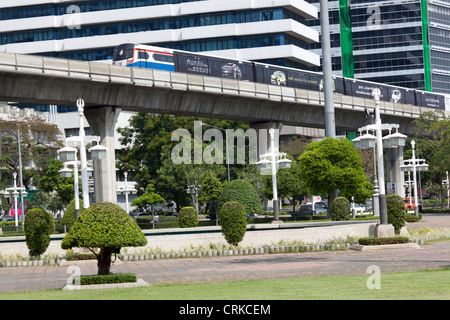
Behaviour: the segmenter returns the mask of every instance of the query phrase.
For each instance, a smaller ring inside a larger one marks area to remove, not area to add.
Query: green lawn
[[[312,300],[373,300],[377,299],[392,300],[398,299],[407,300],[450,300],[450,267],[445,269],[385,274],[381,274],[380,283],[381,289],[368,289],[366,284],[370,275],[358,276],[335,276],[271,280],[254,280],[219,283],[210,283],[179,285],[157,285],[149,287],[133,288],[129,289],[73,291],[54,290],[35,292],[0,294],[0,300],[75,300],[79,299],[88,300],[255,300],[299,300],[303,299]]]

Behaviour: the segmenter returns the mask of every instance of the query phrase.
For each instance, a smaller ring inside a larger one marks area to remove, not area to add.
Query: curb
[[[362,251],[375,251],[380,250],[401,249],[420,249],[421,247],[416,243],[411,242],[409,243],[396,244],[376,245],[366,245],[352,244],[349,249],[351,250]]]
[[[109,284],[87,285],[69,285],[67,284],[63,286],[62,290],[66,291],[87,290],[102,290],[106,289],[127,288],[131,288],[149,286],[149,284],[142,279],[137,279],[137,281],[135,282],[123,283]]]

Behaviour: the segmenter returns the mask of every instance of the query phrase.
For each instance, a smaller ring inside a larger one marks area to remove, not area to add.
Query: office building
[[[371,81],[442,93],[450,93],[450,0],[405,0],[381,1],[359,0],[351,0],[329,1],[331,48],[333,70],[335,74]],[[309,26],[320,32],[320,19],[311,19],[304,22]],[[317,54],[321,54],[320,43],[310,45],[310,49]],[[319,9],[319,0],[307,0],[313,4]],[[313,70],[320,71],[320,67],[314,67]]]
[[[0,4],[0,51],[45,55],[73,59],[95,61],[111,61],[114,47],[120,44],[129,42],[154,45],[188,51],[214,51],[216,55],[243,60],[254,60],[282,64],[293,64],[301,66],[314,66],[319,64],[319,56],[305,49],[309,43],[318,42],[318,32],[304,25],[304,20],[317,17],[317,9],[303,0],[229,0],[225,1],[217,0],[97,0],[89,1],[19,0]]]

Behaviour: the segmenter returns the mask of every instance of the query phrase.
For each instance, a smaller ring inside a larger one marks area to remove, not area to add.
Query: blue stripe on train
[[[159,63],[143,61],[139,61],[126,65],[129,67],[135,67],[144,68],[161,70],[170,71],[175,71],[175,69],[174,65],[163,64]]]

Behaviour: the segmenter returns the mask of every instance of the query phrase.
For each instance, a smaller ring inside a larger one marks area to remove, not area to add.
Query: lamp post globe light
[[[107,148],[99,144],[100,140],[100,137],[94,136],[85,136],[84,123],[83,119],[84,117],[84,100],[80,98],[76,103],[78,108],[79,122],[79,136],[77,136],[66,138],[66,146],[58,151],[58,156],[61,161],[74,166],[74,184],[77,184],[75,188],[75,213],[76,211],[75,220],[78,217],[77,212],[79,213],[79,204],[77,207],[78,185],[78,164],[80,164],[83,204],[83,209],[87,209],[90,205],[88,180],[91,169],[87,167],[86,143],[89,142],[96,141],[98,144],[88,150],[91,152],[92,159],[101,159],[106,158],[106,154]],[[80,162],[77,161],[77,149],[72,147],[68,146],[68,142],[80,145],[79,146],[80,154]],[[67,168],[60,171],[61,177],[68,174]]]
[[[411,171],[413,175],[414,195],[414,208],[415,214],[418,218],[419,214],[418,200],[417,189],[417,181],[416,177],[417,171],[424,171],[428,170],[428,164],[426,164],[426,160],[422,159],[416,159],[415,154],[415,144],[416,144],[415,140],[411,140],[412,152],[412,159],[407,160],[403,160],[403,165],[400,166],[401,171],[406,172],[408,172],[408,176]]]
[[[128,174],[129,173],[125,171],[124,174],[124,186],[117,187],[117,194],[124,194],[125,196],[125,201],[126,211],[129,215],[130,208],[129,207],[129,200],[128,195],[131,194],[135,194],[138,192],[137,191],[133,185],[128,183],[128,178],[127,180]]]
[[[380,114],[379,104],[381,93],[380,89],[376,88],[371,92],[375,102],[375,124],[368,125],[359,129],[360,132],[366,132],[365,134],[353,140],[356,149],[365,149],[372,148],[376,149],[376,165],[378,169],[378,197],[380,216],[380,226],[388,225],[387,215],[386,192],[384,173],[383,147],[395,148],[400,146],[404,146],[406,142],[406,136],[397,132],[400,125],[394,124],[382,124]],[[390,134],[383,138],[382,135],[383,130],[388,130]],[[396,129],[397,133],[391,135],[392,129]],[[378,230],[378,237],[385,231]],[[373,131],[375,135],[369,134],[369,131]],[[392,232],[386,228],[385,228],[388,233]],[[374,209],[376,200],[374,196]]]
[[[271,128],[269,131],[270,137],[270,146],[271,152],[261,155],[260,156],[261,160],[256,163],[258,171],[260,169],[261,174],[265,175],[269,174],[269,169],[272,176],[273,198],[274,222],[279,224],[279,203],[277,191],[277,183],[276,174],[278,169],[286,168],[290,168],[292,161],[286,158],[286,153],[282,153],[276,152],[274,138],[275,140],[275,129]]]

